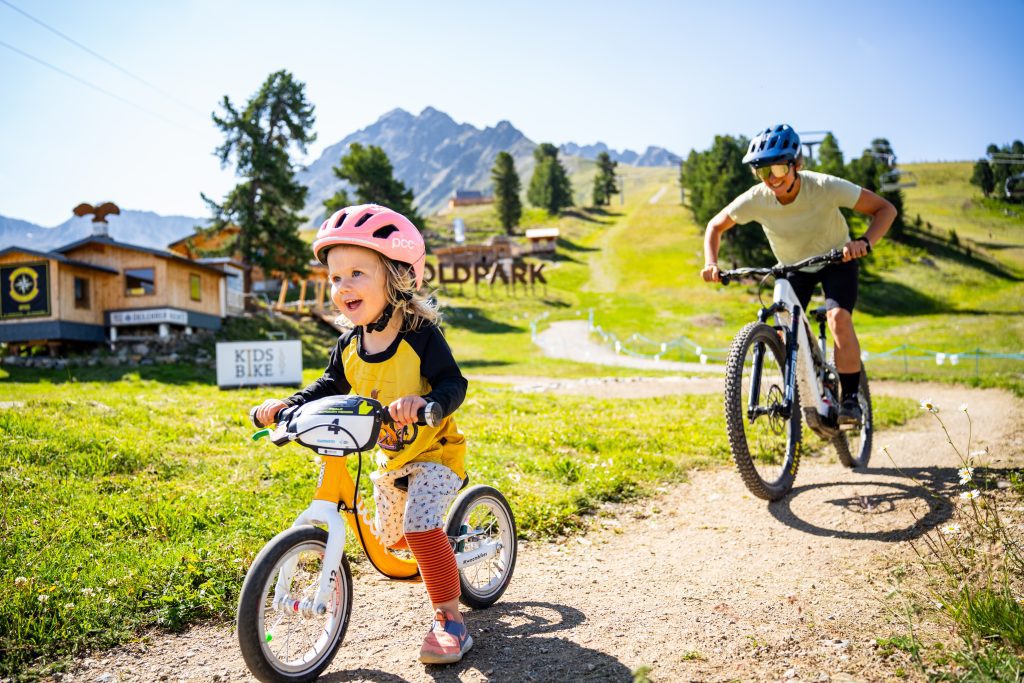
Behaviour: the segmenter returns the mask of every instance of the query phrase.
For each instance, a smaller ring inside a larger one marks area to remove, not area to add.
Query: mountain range
[[[416,207],[427,216],[443,208],[457,190],[491,191],[490,173],[497,153],[505,150],[512,155],[525,192],[534,165],[533,152],[537,145],[508,121],[502,120],[492,127],[480,129],[470,124],[456,122],[447,114],[429,106],[417,116],[399,108],[388,112],[371,125],[353,133],[325,149],[318,159],[297,172],[297,179],[309,188],[304,214],[309,217],[306,228],[316,228],[323,219],[323,201],[347,185],[332,173],[352,143],[382,147],[392,163],[395,176],[414,192]],[[117,240],[149,247],[160,248],[191,233],[197,224],[205,224],[209,219],[180,216],[160,216],[152,212],[123,210],[120,216],[110,216],[110,234]],[[0,217],[0,248],[12,245],[23,246],[43,251],[83,238],[91,233],[90,218],[72,218],[55,227],[45,228],[22,220]],[[620,152],[599,142],[582,146],[569,142],[560,146],[561,156],[570,174],[604,151],[620,163],[641,166],[663,166],[679,164],[679,156],[659,147],[649,146],[642,154],[628,149]]]

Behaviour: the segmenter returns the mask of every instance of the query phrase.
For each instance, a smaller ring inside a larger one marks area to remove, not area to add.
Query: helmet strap
[[[394,306],[389,302],[385,307],[380,316],[375,322],[367,324],[365,327],[367,332],[380,332],[385,330],[394,312]]]
[[[787,188],[786,192],[787,196],[793,189],[796,183],[799,178],[799,171],[797,171],[794,163],[794,178],[789,187]]]

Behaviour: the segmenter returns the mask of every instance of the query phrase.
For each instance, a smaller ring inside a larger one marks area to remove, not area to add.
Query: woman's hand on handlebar
[[[704,266],[700,273],[702,279],[706,282],[720,282],[720,270],[718,265],[709,263]]]
[[[418,411],[426,406],[427,402],[422,396],[414,395],[409,395],[398,399],[392,402],[388,407],[389,413],[393,420],[396,427],[404,427],[404,426],[417,423],[418,419]]]
[[[276,422],[276,418],[279,412],[288,406],[283,401],[276,399],[268,399],[255,408],[254,416],[259,423],[265,426],[270,425]]]
[[[847,262],[851,260],[862,258],[868,254],[872,249],[864,239],[857,238],[847,243],[842,250],[843,256],[843,262]]]

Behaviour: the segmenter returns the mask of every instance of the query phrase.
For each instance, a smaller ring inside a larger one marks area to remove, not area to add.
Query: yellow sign
[[[40,263],[38,264],[16,264],[0,267],[0,317],[4,318],[50,316],[48,264]]]

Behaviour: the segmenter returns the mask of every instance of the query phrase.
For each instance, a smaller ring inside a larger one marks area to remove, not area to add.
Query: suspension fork
[[[824,388],[827,371],[827,364],[826,329],[824,320],[819,320],[819,348],[821,353],[819,371],[819,386]]]
[[[752,363],[750,388],[748,398],[748,406],[747,415],[752,416],[756,412],[762,375],[764,354],[766,350],[763,344],[755,345]],[[778,307],[773,303],[771,307],[760,309],[758,316],[759,322],[765,323]]]

